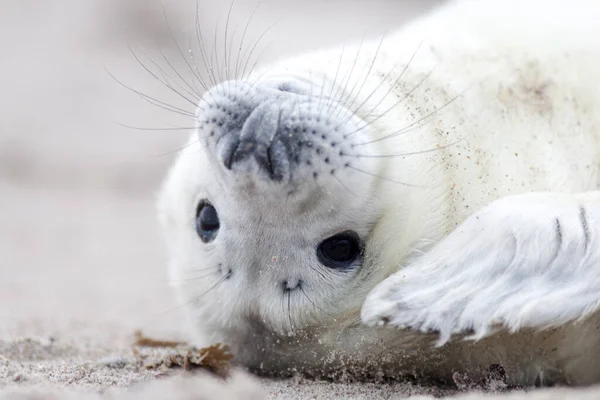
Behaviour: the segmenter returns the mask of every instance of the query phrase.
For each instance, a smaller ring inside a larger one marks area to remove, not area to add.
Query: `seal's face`
[[[298,81],[280,81],[266,81],[254,86],[243,82],[226,82],[210,91],[199,106],[198,119],[198,134],[201,153],[195,157],[204,159],[207,176],[196,194],[196,212],[189,215],[191,222],[195,216],[196,246],[202,253],[202,264],[214,268],[212,279],[220,283],[214,292],[227,292],[228,314],[243,318],[255,318],[277,332],[284,333],[324,318],[320,309],[342,309],[353,279],[359,271],[363,262],[365,243],[377,217],[374,213],[373,179],[357,179],[347,135],[360,136],[358,121],[348,111],[310,95]]]
[[[342,348],[357,353],[361,335],[353,336],[347,332],[358,331],[361,304],[369,290],[382,278],[374,266],[382,243],[372,244],[373,233],[387,206],[380,195],[388,182],[383,175],[380,143],[374,139],[384,134],[359,116],[356,99],[336,92],[330,82],[310,80],[287,74],[283,76],[269,75],[256,81],[227,81],[208,91],[198,107],[196,132],[172,170],[161,197],[161,213],[170,247],[172,279],[177,286],[180,299],[191,311],[193,328],[203,334],[197,344],[208,344],[219,341],[229,343],[238,362],[269,372],[279,372],[287,368],[309,370],[323,365],[323,357]]]

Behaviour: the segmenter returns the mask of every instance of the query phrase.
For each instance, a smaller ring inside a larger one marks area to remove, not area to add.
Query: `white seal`
[[[260,373],[282,375],[297,373],[335,378],[371,379],[409,377],[450,381],[454,372],[466,372],[474,379],[485,374],[490,365],[501,364],[513,385],[584,384],[600,381],[600,340],[597,310],[600,299],[600,198],[599,185],[600,89],[600,5],[584,0],[554,1],[474,0],[450,3],[379,41],[313,53],[282,61],[248,76],[224,82],[209,90],[198,105],[196,131],[172,168],[162,191],[159,208],[170,255],[170,269],[181,303],[185,306],[196,345],[224,342],[232,347],[236,362]]]

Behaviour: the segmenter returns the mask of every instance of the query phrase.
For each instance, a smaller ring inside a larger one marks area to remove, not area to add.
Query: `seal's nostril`
[[[247,167],[253,164],[264,171],[267,179],[273,181],[280,181],[289,176],[290,164],[294,159],[291,153],[288,136],[281,134],[282,128],[279,123],[281,110],[277,104],[266,103],[253,110],[243,124],[240,131],[229,132],[223,135],[224,143],[220,147],[221,160],[226,169],[235,171],[237,173],[246,173],[250,170]],[[239,169],[235,169],[236,165],[243,166]]]
[[[227,147],[224,153],[223,159],[223,163],[225,167],[229,170],[233,169],[232,168],[233,163],[240,144],[240,141],[236,139],[228,143]]]

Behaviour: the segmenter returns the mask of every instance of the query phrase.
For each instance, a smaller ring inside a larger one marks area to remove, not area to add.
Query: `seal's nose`
[[[226,148],[221,161],[227,169],[232,170],[237,166],[241,167],[254,165],[266,173],[270,180],[281,181],[289,174],[290,166],[290,155],[285,144],[286,138],[279,133],[281,110],[274,102],[260,105],[254,109],[243,124],[242,128],[238,135],[233,135],[231,144]]]

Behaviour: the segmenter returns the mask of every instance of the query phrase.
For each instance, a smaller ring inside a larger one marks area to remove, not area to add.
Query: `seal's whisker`
[[[127,47],[137,62],[141,65],[143,69],[153,77],[164,86],[195,107],[198,104],[186,96],[177,90],[166,81],[162,79],[142,62],[140,58],[130,46]]]
[[[338,61],[338,66],[337,66],[333,81],[332,80],[331,88],[328,95],[326,99],[331,99],[333,95],[333,93],[336,87],[338,77],[340,72],[343,59],[345,50],[345,44],[343,44],[342,47],[339,60]],[[329,105],[327,110],[329,110],[331,106],[332,105]],[[323,115],[319,114],[319,118]],[[319,105],[320,110],[321,109],[321,105]]]
[[[250,68],[249,72],[248,70],[248,75],[250,76],[258,64],[261,60],[263,56],[268,48],[268,46],[264,46],[266,47],[259,53],[254,62]],[[263,73],[259,76],[264,76],[264,73]],[[258,78],[255,82],[256,83],[258,82]],[[254,84],[251,86],[254,87]]]
[[[228,38],[229,40],[228,33],[231,16],[232,11],[235,1],[236,0],[232,0],[230,5],[226,19],[226,22],[223,42],[224,46],[223,48],[224,66],[225,71],[224,72],[226,80],[229,80],[230,57],[228,57],[228,48],[227,44]],[[232,42],[235,35],[235,31],[232,38]],[[231,52],[231,47],[230,45],[229,52]]]
[[[319,95],[316,107],[320,110],[318,116],[321,117],[322,105],[324,100],[324,95],[326,84],[326,77],[325,75],[320,78],[321,80]],[[313,86],[311,83],[311,94],[312,92]]]
[[[394,87],[396,87],[402,78],[412,62],[420,48],[422,44],[422,41],[417,47],[398,76],[396,78],[393,83],[388,89],[387,91],[373,107],[365,116],[364,118],[368,118],[373,111],[378,108],[385,98],[390,94]],[[353,115],[356,115],[380,88],[380,87],[386,83],[398,66],[399,60],[392,67],[385,76],[384,78],[380,80],[378,85],[366,96],[360,105],[350,112],[350,117],[342,124],[340,126],[346,123],[351,119]]]
[[[226,280],[230,277],[230,274],[225,274],[227,275],[222,276],[218,281],[207,290],[199,296],[196,297],[191,300],[190,303],[193,302],[197,301],[201,299],[213,290],[217,288],[219,286]]]
[[[303,287],[301,283],[299,283],[298,286],[301,292],[310,303],[318,310],[326,315],[327,315],[333,318],[334,316],[331,314],[327,312],[320,307],[308,296]]]
[[[163,127],[165,128],[157,127],[141,127],[124,124],[116,121],[112,121],[116,124],[122,127],[130,129],[149,131],[176,131],[180,130],[184,131],[189,130],[195,130],[196,128],[195,126],[191,127]]]
[[[351,103],[344,107],[350,110],[362,92],[364,86],[369,78],[374,66],[379,54],[382,45],[386,35],[386,33],[384,33],[381,38],[377,47],[372,61],[367,71],[359,89]],[[383,84],[381,81],[379,85]],[[350,97],[346,100],[349,101]]]
[[[287,308],[288,318],[290,326],[290,331],[293,332],[294,328],[293,321],[292,323],[291,308],[291,294],[292,290],[286,290],[287,298]]]
[[[377,104],[373,106],[369,112],[365,116],[366,119],[372,114],[394,89],[398,85],[412,63],[421,47],[423,42],[420,42],[415,50],[398,76],[394,81],[392,85],[389,86],[388,90],[384,96],[379,100]],[[426,75],[429,76],[437,66],[436,64]],[[414,87],[419,87],[422,83],[420,80]]]
[[[213,37],[214,38],[213,43],[213,47],[210,54],[211,65],[214,61],[215,68],[216,67],[218,82],[223,82],[222,71],[219,61],[218,44],[219,20],[217,20],[215,25],[215,29]]]
[[[158,157],[165,156],[175,154],[180,152],[183,150],[192,146],[200,143],[200,140],[196,140],[191,142],[190,142],[185,145],[181,146],[178,148],[174,150],[156,154],[156,156],[160,156]]]
[[[188,89],[184,89],[180,84],[179,86],[189,94],[193,96],[196,101],[199,101],[201,97],[201,94],[197,87],[192,86],[181,74],[170,61],[163,51],[159,45],[158,49],[163,59],[174,73],[175,73],[180,80]],[[150,59],[162,72],[166,74],[154,61]],[[167,75],[175,82],[175,79]],[[205,91],[207,89],[202,85]]]
[[[213,285],[203,293],[179,304],[175,306],[158,313],[156,314],[165,314],[177,310],[184,308],[200,300],[210,292],[215,289],[227,279],[229,278],[229,274],[227,274],[222,277]]]
[[[187,270],[190,272],[201,272],[209,270],[217,270],[221,268],[222,268],[222,263],[220,263],[216,265],[217,266],[202,268],[195,268]]]
[[[413,128],[420,125],[422,123],[427,123],[431,121],[431,117],[437,114],[441,111],[445,109],[451,104],[465,93],[470,87],[462,91],[443,104],[439,107],[413,122],[401,129],[397,131],[383,136],[383,137],[369,141],[355,144],[352,144],[351,147],[355,147],[367,144],[378,142],[394,137],[401,135],[408,132]]]
[[[150,104],[167,111],[184,116],[190,118],[194,119],[197,117],[192,113],[188,112],[184,110],[180,110],[172,106],[167,106],[160,104],[163,102],[161,102],[141,93],[136,93],[144,100]]]
[[[233,30],[231,37],[231,41],[228,52],[227,57],[226,55],[227,61],[227,71],[228,75],[227,79],[230,80],[238,78],[235,74],[234,69],[234,65],[231,65],[232,61],[232,52],[234,45],[235,38],[238,31],[239,26],[236,25]]]
[[[266,74],[271,71],[272,67],[268,67],[270,68],[264,70],[264,72],[257,76],[250,84],[245,93],[246,94],[251,96],[255,96],[252,94],[251,93],[252,89],[257,85],[262,77]],[[245,81],[248,82],[248,81],[249,80]]]
[[[213,268],[213,272],[209,273],[199,276],[193,277],[167,281],[167,283],[172,284],[189,283],[193,283],[204,279],[215,274],[217,271],[218,273],[218,268]]]
[[[361,131],[375,122],[384,116],[403,102],[415,92],[431,75],[436,68],[433,68],[415,85],[403,96],[402,96],[391,106],[380,114],[371,119],[365,120],[364,124],[352,132],[345,135],[346,138],[356,133]],[[377,106],[376,106],[363,118],[367,119]],[[384,96],[385,97],[389,94],[391,90]]]
[[[196,117],[194,113],[188,111],[169,104],[161,101],[157,99],[143,93],[125,84],[119,80],[109,71],[105,67],[105,70],[109,75],[114,80],[119,84],[125,88],[131,91],[139,96],[144,100],[149,103],[155,106],[174,113],[178,114],[195,119]]]
[[[416,155],[429,153],[442,150],[453,146],[463,141],[467,137],[465,136],[449,144],[445,145],[438,145],[437,147],[418,151],[404,153],[394,154],[373,155],[349,154],[345,154],[348,156],[353,156],[359,158],[383,158],[402,157],[406,157]]]
[[[261,42],[264,37],[271,29],[277,25],[277,22],[275,22],[266,29],[258,38],[253,44],[250,49],[247,55],[245,53],[243,57],[245,60],[244,65],[240,79],[244,79],[246,77],[246,73],[248,65],[256,48],[260,42]],[[248,73],[248,77],[252,71],[252,67],[251,69]]]
[[[163,14],[166,22],[170,37],[181,57],[186,64],[192,74],[204,90],[208,90],[208,86],[202,78],[202,77],[195,64],[193,68],[188,59],[184,54],[176,39],[169,22],[167,13],[163,3]],[[171,64],[169,60],[163,55],[163,57],[169,65]],[[195,92],[200,96],[201,94],[196,86]],[[174,67],[170,67],[176,72],[179,75],[178,71]],[[187,81],[182,78],[181,79],[187,83]],[[193,61],[193,54],[192,59]]]
[[[202,32],[200,21],[199,1],[197,0],[196,1],[195,26],[196,40],[200,51],[200,55],[211,84],[211,86],[215,86],[218,80],[216,78],[213,66],[210,62],[206,48],[204,38]],[[194,57],[194,52],[192,46],[192,57]]]
[[[346,87],[340,96],[340,104],[347,104],[349,100],[354,94],[355,89],[357,88],[360,82],[359,78],[355,80],[354,84],[348,93],[344,97],[344,93],[346,92],[349,81],[353,78],[350,75],[346,84]],[[362,87],[366,81],[373,65],[374,65],[377,56],[375,56],[369,68],[367,73],[366,73],[361,86]],[[354,64],[352,68],[353,69],[358,61],[364,40],[364,36],[360,44],[359,49],[355,58]],[[341,107],[337,112],[336,117],[340,115]],[[351,75],[354,73],[351,71]],[[349,107],[344,107],[347,108]]]
[[[161,80],[148,68],[144,66],[148,73],[152,75],[172,91],[176,92],[178,95],[194,105],[197,105],[197,103],[200,99],[200,95],[192,88],[191,92],[184,86],[175,79],[167,72],[156,62],[150,57],[146,54],[142,52],[147,59],[155,66],[162,75],[163,79]],[[187,82],[178,72],[167,59],[159,45],[158,48],[163,57],[179,77],[185,84],[189,86]],[[184,92],[189,96],[185,96],[175,88],[171,86],[171,82],[181,89]]]
[[[429,186],[426,186],[409,183],[395,180],[390,178],[372,173],[355,167],[350,164],[347,164],[347,167],[352,169],[358,172],[360,172],[379,179],[406,186],[410,187],[421,188],[429,188]]]
[[[337,180],[340,185],[350,193],[355,196],[357,196],[357,194],[351,190],[333,173],[330,175],[332,176]]]
[[[238,76],[239,78],[238,74],[240,65],[242,49],[247,32],[250,24],[261,3],[259,1],[247,21],[242,34],[239,45],[238,49],[238,53],[235,64],[235,69],[234,76],[237,80]]]
[[[347,78],[344,84],[336,94],[335,97],[336,103],[340,103],[344,95],[347,91],[349,83],[353,76],[354,71],[360,55],[364,41],[364,36],[358,47],[356,55],[353,62]],[[333,102],[330,104],[334,104]]]

